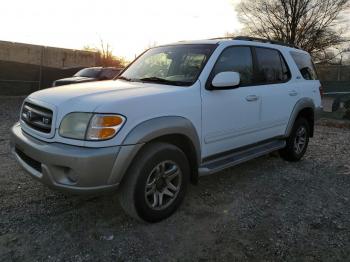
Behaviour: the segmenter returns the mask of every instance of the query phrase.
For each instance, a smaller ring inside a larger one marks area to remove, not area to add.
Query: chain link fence
[[[340,65],[317,65],[317,69],[324,91],[325,96],[323,100],[324,112],[325,117],[333,118],[341,120],[346,119],[350,119],[350,110],[349,106],[350,96],[350,66]]]

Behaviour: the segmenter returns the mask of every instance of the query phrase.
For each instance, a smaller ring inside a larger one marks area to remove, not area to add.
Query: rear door
[[[256,61],[256,81],[260,86],[260,91],[262,102],[261,113],[260,131],[259,133],[262,139],[268,139],[283,135],[294,107],[300,96],[298,89],[298,83],[291,81],[291,72],[282,53],[276,49],[264,47],[255,47],[254,50]]]

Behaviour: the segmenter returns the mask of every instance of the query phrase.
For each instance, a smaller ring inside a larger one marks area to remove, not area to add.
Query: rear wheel
[[[149,222],[157,222],[166,218],[176,211],[176,210],[181,203],[184,197],[189,179],[190,170],[187,158],[183,152],[175,146],[170,144],[156,142],[145,146],[133,162],[131,167],[126,174],[118,194],[120,203],[126,213],[135,218]]]
[[[287,138],[286,143],[287,141],[286,147],[280,150],[280,154],[282,158],[288,161],[298,161],[302,158],[305,153],[306,152],[309,140],[310,132],[310,127],[308,121],[304,118],[299,118],[295,121],[291,135]]]

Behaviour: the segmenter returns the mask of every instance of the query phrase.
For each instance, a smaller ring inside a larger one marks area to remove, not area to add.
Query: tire
[[[295,162],[300,160],[306,152],[309,140],[310,134],[310,127],[308,122],[305,118],[299,117],[301,118],[297,118],[295,122],[291,133],[289,137],[287,138],[286,143],[286,147],[282,149],[279,151],[282,158],[288,161]]]
[[[118,198],[122,207],[127,214],[136,219],[152,223],[160,221],[168,217],[176,211],[184,198],[189,181],[190,173],[190,169],[188,160],[184,152],[174,145],[159,142],[155,142],[144,146],[134,160],[131,166],[125,175],[118,192]]]

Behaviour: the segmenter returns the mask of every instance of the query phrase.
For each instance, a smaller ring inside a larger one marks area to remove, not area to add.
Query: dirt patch
[[[0,98],[0,190],[0,261],[199,261],[247,261],[350,261],[350,130],[323,126],[316,126],[315,138],[311,140],[307,154],[300,163],[288,163],[275,156],[266,156],[210,176],[201,178],[198,186],[191,186],[183,204],[178,212],[168,219],[160,223],[151,225],[138,223],[126,216],[121,209],[114,195],[91,197],[71,196],[52,191],[32,179],[20,169],[9,153],[9,128],[18,118],[21,99],[15,98]]]
[[[325,118],[321,118],[323,119],[318,120],[317,125],[321,126],[334,127],[338,128],[343,129],[343,128],[350,129],[350,121],[348,120],[340,120]]]

